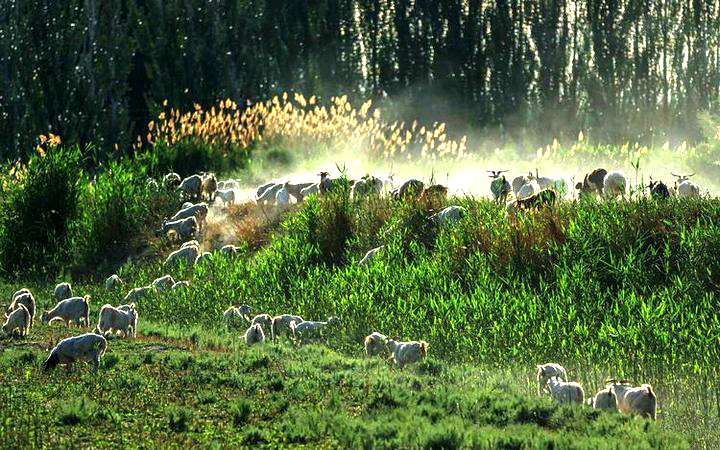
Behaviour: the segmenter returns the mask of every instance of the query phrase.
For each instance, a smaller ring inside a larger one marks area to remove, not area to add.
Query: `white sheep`
[[[289,205],[290,201],[290,194],[288,188],[288,181],[276,192],[275,199],[275,205],[279,207],[283,207]]]
[[[267,189],[276,185],[278,183],[275,181],[270,181],[258,187],[256,191],[256,198],[258,198],[262,197]],[[273,197],[274,199],[274,195],[273,193]]]
[[[640,415],[647,418],[656,419],[657,398],[650,384],[644,384],[638,387],[630,387],[630,383],[613,383],[608,386],[615,395],[618,410],[624,413],[631,413]]]
[[[12,302],[8,308],[7,312],[10,313],[18,309],[21,305],[26,308],[30,315],[30,321],[29,326],[31,331],[33,325],[36,312],[36,302],[31,292],[27,289],[23,289],[16,292],[13,296]]]
[[[68,327],[71,323],[79,327],[82,322],[85,326],[89,326],[89,306],[90,296],[86,295],[83,297],[72,297],[58,302],[55,307],[48,311],[44,312],[41,316],[41,320],[44,325],[48,325],[53,321],[57,319],[64,321]]]
[[[66,282],[61,283],[57,284],[54,290],[54,295],[57,300],[63,300],[72,297],[72,289],[70,284]]]
[[[292,321],[290,323],[290,329],[293,339],[296,343],[300,344],[313,335],[317,335],[321,334],[323,329],[330,327],[339,325],[340,321],[339,317],[332,316],[326,321],[304,321],[300,322]]]
[[[255,344],[263,344],[265,341],[265,335],[262,328],[259,324],[254,324],[249,327],[244,334],[244,339],[247,346],[249,347]]]
[[[538,395],[541,396],[547,385],[548,380],[553,377],[557,377],[564,381],[567,381],[567,376],[566,371],[563,366],[555,363],[548,363],[544,364],[540,364],[536,365],[537,372],[536,377],[538,389]]]
[[[291,315],[287,314],[283,314],[272,318],[271,327],[271,338],[273,342],[283,333],[288,335],[290,332],[290,323],[294,321],[297,323],[303,322],[303,318],[299,316]]]
[[[176,281],[169,275],[164,276],[156,279],[152,282],[151,286],[155,288],[158,291],[165,291],[172,288]]]
[[[120,331],[125,338],[129,335],[131,329],[133,337],[136,337],[138,315],[132,304],[128,310],[121,310],[106,303],[101,309],[99,315],[97,329],[99,333],[104,335]]]
[[[173,215],[169,220],[169,222],[174,222],[192,217],[195,217],[199,226],[202,228],[202,226],[205,222],[208,212],[208,205],[203,202],[195,204],[191,204],[187,206],[184,205],[182,209]]]
[[[164,264],[168,267],[177,267],[181,262],[185,263],[186,267],[190,267],[194,264],[197,257],[199,253],[199,248],[195,245],[188,245],[177,250],[171,253],[167,258]]]
[[[106,279],[105,283],[105,287],[107,291],[110,291],[123,288],[124,284],[122,280],[117,274],[113,274]]]
[[[696,198],[700,197],[700,187],[694,182],[690,180],[683,180],[677,187],[677,193],[678,197],[689,198]]]
[[[172,285],[171,290],[176,291],[174,290],[184,289],[188,289],[190,285],[188,281],[180,281],[176,282]]]
[[[516,199],[524,199],[530,197],[541,190],[537,182],[534,179],[529,182],[521,186],[518,191],[516,195]]]
[[[554,190],[557,194],[563,197],[569,193],[569,184],[565,178],[559,175],[555,175],[548,177],[542,177],[538,179],[538,183],[540,190],[547,189],[545,188]]]
[[[300,195],[303,199],[313,194],[318,194],[319,192],[319,183],[314,183],[300,191]]]
[[[547,380],[547,387],[549,390],[551,397],[560,403],[574,403],[582,405],[584,401],[584,391],[581,385],[576,382],[566,382],[555,376]]]
[[[162,180],[163,185],[167,187],[168,186],[179,186],[182,180],[179,174],[172,172],[165,175]]]
[[[180,240],[185,240],[192,237],[198,229],[198,222],[195,216],[191,216],[184,219],[180,219],[175,221],[164,221],[160,229],[158,230],[159,234],[167,235],[171,230]]]
[[[204,263],[204,262],[212,259],[212,253],[208,252],[202,252],[204,253],[198,255],[195,260],[194,264],[196,265]]]
[[[373,261],[376,256],[377,255],[384,249],[384,245],[379,246],[368,251],[365,255],[358,263],[360,266],[373,264],[372,263]]]
[[[244,304],[237,307],[231,306],[223,312],[223,318],[227,326],[230,327],[238,325],[239,322],[244,321],[250,321],[250,314],[252,313],[252,309],[248,304]]]
[[[617,170],[610,170],[605,176],[603,182],[603,193],[606,198],[615,198],[618,196],[624,196],[628,185],[628,178],[624,172]]]
[[[401,369],[406,365],[414,363],[426,357],[427,355],[429,344],[424,341],[413,341],[403,342],[392,339],[388,339],[386,343],[386,347],[391,356],[387,359],[396,366]]]
[[[377,355],[381,355],[385,350],[387,341],[387,337],[377,332],[373,332],[373,333],[367,336],[364,341],[364,346],[367,357],[372,357]]]
[[[229,189],[218,189],[216,192],[217,197],[220,198],[225,206],[234,204],[236,196],[235,195],[235,190]]]
[[[44,362],[43,367],[46,370],[52,369],[59,364],[71,365],[78,360],[82,360],[93,363],[95,372],[98,370],[101,356],[104,354],[107,348],[107,342],[104,337],[94,333],[88,333],[81,335],[67,338],[62,340],[54,347],[46,361]]]
[[[227,190],[231,189],[234,190],[239,190],[239,183],[234,179],[230,178],[224,182],[224,189]]]
[[[123,301],[128,302],[133,302],[153,292],[156,289],[152,286],[146,286],[142,287],[132,288],[124,298]]]
[[[195,174],[185,178],[180,182],[179,188],[185,197],[195,199],[199,199],[201,195],[201,189],[203,180],[200,175]]]
[[[597,392],[597,394],[592,398],[588,398],[588,405],[594,409],[617,410],[617,403],[615,394],[609,386]]]
[[[512,192],[515,196],[519,198],[519,191],[525,184],[529,184],[532,180],[527,175],[521,174],[514,177],[511,181]]]
[[[16,330],[19,331],[19,336],[24,336],[28,335],[30,331],[31,317],[29,312],[23,304],[19,304],[17,308],[12,311],[9,315],[5,314],[6,321],[2,326],[4,332],[9,335],[14,334]]]
[[[272,317],[268,314],[257,314],[252,320],[251,325],[259,324],[260,325],[269,330],[271,329],[272,321]]]
[[[262,195],[257,197],[256,202],[259,206],[265,203],[274,204],[276,197],[277,192],[284,187],[284,183],[277,183],[279,184],[274,184],[263,191]]]
[[[446,224],[451,224],[456,222],[460,220],[466,213],[466,209],[461,206],[449,206],[447,207],[431,216],[430,215],[430,220],[438,226],[442,226]]]
[[[240,251],[240,247],[230,244],[228,244],[221,247],[220,252],[226,256],[230,257],[233,256],[237,256]]]

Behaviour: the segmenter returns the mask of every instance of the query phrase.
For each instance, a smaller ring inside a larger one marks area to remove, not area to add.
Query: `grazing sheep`
[[[195,200],[199,200],[201,196],[201,190],[203,179],[200,175],[195,174],[185,178],[180,182],[179,188],[183,195],[187,198]]]
[[[297,182],[293,183],[291,182],[286,183],[286,187],[290,195],[292,195],[296,200],[299,203],[303,201],[304,196],[302,193],[302,191],[317,183],[311,182]]]
[[[124,284],[122,280],[117,274],[112,275],[106,279],[105,283],[105,287],[107,291],[110,291],[123,288]]]
[[[386,347],[387,337],[377,332],[373,332],[373,333],[367,336],[364,341],[364,346],[366,354],[369,357],[380,355],[383,353]]]
[[[133,302],[153,292],[156,289],[152,286],[146,286],[142,287],[132,288],[124,298],[123,301],[128,302]]]
[[[430,220],[438,226],[442,226],[446,224],[450,224],[454,223],[458,221],[465,216],[466,212],[466,208],[459,206],[449,206],[435,214],[430,217]]]
[[[136,337],[137,325],[137,320],[138,316],[134,308],[134,304],[131,304],[128,310],[121,310],[106,303],[101,309],[99,315],[97,329],[100,334],[106,335],[109,333],[121,332],[124,338],[128,337],[131,329],[133,337]]]
[[[442,200],[446,199],[449,192],[449,188],[443,185],[439,184],[434,184],[424,189],[422,193],[419,198],[419,202],[443,201]]]
[[[516,217],[518,211],[534,209],[540,209],[546,207],[551,207],[555,202],[557,195],[555,191],[548,189],[540,192],[529,197],[508,202],[506,205],[506,218],[513,219]]]
[[[210,173],[204,176],[201,183],[201,198],[206,198],[210,202],[214,200],[217,189],[217,180],[214,174]]]
[[[71,323],[79,327],[82,321],[85,326],[89,326],[89,306],[90,296],[86,295],[83,297],[73,297],[60,301],[54,308],[49,311],[44,312],[41,316],[41,320],[44,325],[48,325],[54,320],[59,319],[65,322],[68,327]]]
[[[615,394],[609,386],[597,392],[594,398],[588,398],[588,405],[595,409],[615,410],[617,409],[616,398]]]
[[[541,190],[546,189],[551,189],[555,191],[558,195],[562,197],[566,196],[569,192],[569,183],[562,176],[558,175],[554,175],[549,177],[542,177],[538,179],[538,185]]]
[[[628,183],[628,178],[624,172],[617,170],[613,170],[606,173],[603,183],[603,193],[606,198],[615,198],[618,196],[624,197]]]
[[[247,346],[249,347],[255,344],[264,344],[265,340],[265,335],[262,328],[259,324],[254,324],[249,327],[246,331],[244,335],[244,339]]]
[[[318,194],[319,192],[319,183],[314,183],[300,191],[300,197],[298,198],[298,202],[302,202],[304,199],[313,194]]]
[[[551,377],[557,377],[562,380],[567,381],[567,375],[565,369],[561,365],[554,363],[547,363],[540,365],[536,365],[537,371],[536,377],[538,385],[538,395],[541,396],[545,389],[548,381]]]
[[[384,249],[384,245],[379,246],[368,251],[365,255],[357,264],[361,266],[366,265],[370,265],[373,261],[376,255],[383,249]]]
[[[258,198],[262,197],[267,189],[276,185],[277,183],[274,181],[270,181],[258,187],[256,191],[256,198]]]
[[[228,190],[232,189],[233,190],[239,190],[239,184],[236,180],[231,178],[231,179],[226,180],[223,184],[223,189]]]
[[[31,330],[33,325],[36,311],[36,303],[34,298],[31,292],[27,289],[23,289],[16,292],[13,296],[12,301],[6,312],[11,313],[21,306],[24,306],[30,314],[30,318],[29,329]]]
[[[566,382],[555,376],[546,381],[551,397],[560,403],[574,403],[582,405],[584,401],[584,390],[580,384],[576,382]]]
[[[240,247],[230,244],[228,244],[222,247],[221,246],[220,252],[226,256],[229,257],[237,256],[238,255],[240,251]]]
[[[6,321],[2,326],[4,332],[9,335],[15,334],[16,329],[21,337],[30,334],[31,316],[27,308],[23,304],[19,304],[17,308],[12,311],[9,315],[5,314]]]
[[[68,282],[64,282],[56,285],[54,291],[54,295],[57,300],[63,300],[72,297],[72,291],[71,286]]]
[[[349,183],[351,185],[355,183],[351,180],[341,177],[330,177],[328,172],[322,171],[317,174],[320,176],[319,189],[320,193],[324,194],[329,191],[337,189]]]
[[[284,187],[284,183],[279,183],[271,186],[266,189],[261,196],[257,197],[256,202],[258,205],[267,204],[274,204],[276,197],[277,192]]]
[[[688,198],[696,198],[700,197],[700,188],[697,184],[690,180],[686,180],[677,185],[676,191],[679,197]]]
[[[297,344],[301,344],[312,335],[317,335],[321,334],[323,329],[330,326],[336,326],[340,324],[340,319],[334,316],[330,316],[327,321],[304,321],[300,322],[290,321],[290,330],[294,340]]]
[[[229,325],[235,322],[240,319],[250,322],[251,321],[250,316],[252,312],[252,307],[246,304],[243,304],[236,307],[232,306],[225,310],[223,314],[224,321]]]
[[[176,282],[172,285],[171,290],[176,291],[174,290],[184,289],[188,289],[190,285],[188,281],[180,281]]]
[[[196,240],[189,240],[191,241],[186,241],[186,242],[182,244],[180,248],[183,248],[191,246],[195,246],[199,248],[200,248],[200,245],[198,241]]]
[[[212,259],[212,253],[208,252],[202,252],[204,253],[198,255],[195,260],[194,264],[196,265],[204,263],[204,262]]]
[[[208,207],[206,203],[200,202],[202,203],[192,204],[186,207],[184,207],[170,218],[168,222],[174,222],[192,217],[196,218],[198,225],[204,224],[208,213]]]
[[[368,195],[381,195],[384,187],[383,181],[379,178],[372,175],[365,175],[354,183],[351,191],[353,198],[362,198]]]
[[[168,257],[164,263],[166,267],[177,267],[180,263],[184,261],[186,266],[190,267],[194,264],[197,257],[199,253],[199,248],[195,245],[188,245],[177,250],[171,253]]]
[[[519,192],[522,187],[527,184],[531,183],[531,178],[523,174],[521,174],[514,177],[511,182],[512,191],[516,198],[519,198]]]
[[[162,184],[167,187],[174,186],[179,186],[181,183],[181,178],[179,174],[171,172],[165,175],[162,180]]]
[[[647,418],[656,419],[657,398],[650,384],[644,384],[638,387],[630,387],[629,383],[622,382],[618,383],[614,382],[608,386],[615,396],[618,410],[624,413],[628,413],[637,414]]]
[[[155,288],[156,290],[160,291],[164,291],[170,289],[175,284],[175,280],[169,274],[164,276],[156,279],[152,282],[151,286]]]
[[[233,306],[229,306],[223,313],[223,320],[228,328],[233,328],[237,326],[241,323],[243,318],[241,313],[238,308]]]
[[[290,201],[290,194],[288,188],[289,182],[285,182],[282,188],[277,191],[275,197],[275,205],[279,207],[283,207],[289,205]]]
[[[534,195],[540,191],[539,185],[534,179],[529,182],[521,186],[518,191],[516,195],[516,199],[521,199],[519,200],[525,199]]]
[[[388,360],[401,369],[406,365],[416,362],[426,357],[429,345],[426,341],[415,341],[401,342],[394,339],[388,339],[385,346],[391,355]]]
[[[218,189],[216,192],[217,198],[220,198],[223,202],[223,206],[231,205],[235,203],[235,191],[231,189]]]
[[[651,181],[648,186],[650,191],[650,195],[654,198],[659,199],[666,199],[670,197],[670,192],[666,184],[661,181]]]
[[[493,198],[496,202],[505,201],[507,197],[512,190],[512,185],[506,179],[504,175],[501,176],[502,173],[507,172],[507,170],[499,171],[493,171],[485,171],[490,174],[489,177],[493,179],[490,184],[490,190]]]
[[[288,314],[284,314],[277,316],[273,317],[271,323],[271,338],[274,343],[281,334],[290,334],[290,323],[294,321],[297,323],[300,323],[304,321],[302,317]]]
[[[585,174],[582,182],[576,183],[575,187],[581,195],[599,195],[603,193],[604,183],[604,179],[608,172],[606,169],[601,168],[597,168]]]
[[[157,181],[151,177],[150,176],[147,180],[147,185],[148,189],[152,191],[156,191],[159,189],[159,185]]]
[[[158,235],[163,234],[167,235],[170,231],[174,232],[179,239],[184,240],[188,239],[194,236],[198,228],[198,222],[195,216],[192,216],[187,218],[169,222],[168,221],[164,221],[161,228],[157,232]]]
[[[416,200],[421,196],[424,189],[425,185],[420,179],[412,178],[405,181],[400,187],[397,192],[396,200],[401,200],[405,201],[410,200]]]
[[[70,366],[78,360],[94,363],[94,372],[98,371],[101,356],[104,354],[107,348],[107,342],[104,337],[94,333],[87,333],[82,335],[67,338],[62,340],[54,347],[46,361],[43,364],[43,370],[49,370],[54,368],[59,364],[64,364]]]

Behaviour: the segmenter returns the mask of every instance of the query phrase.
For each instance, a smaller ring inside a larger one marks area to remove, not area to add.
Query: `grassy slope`
[[[237,335],[188,330],[144,323],[138,340],[112,339],[99,373],[93,375],[89,366],[43,374],[39,367],[46,354],[43,350],[49,339],[67,334],[63,328],[38,326],[26,342],[2,340],[0,359],[0,401],[4,404],[0,430],[5,447],[123,446],[140,444],[150,446],[212,445],[216,446],[301,445],[343,448],[453,447],[506,448],[688,448],[682,439],[645,420],[573,407],[562,407],[531,395],[532,388],[516,381],[527,375],[513,370],[463,365],[447,365],[434,358],[404,371],[391,370],[380,360],[346,356],[322,346],[308,345],[295,352],[288,343],[246,349]]]

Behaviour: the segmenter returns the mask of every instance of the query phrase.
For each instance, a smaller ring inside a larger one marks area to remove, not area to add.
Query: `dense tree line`
[[[693,137],[697,133],[696,112],[717,109],[720,86],[720,0],[395,0],[333,0],[291,1],[209,0],[201,2],[171,0],[6,0],[0,11],[0,158],[14,157],[31,147],[37,135],[50,130],[73,142],[96,143],[101,149],[128,148],[166,98],[175,107],[186,108],[197,102],[205,105],[224,97],[255,101],[288,89],[323,95],[347,94],[352,98],[376,97],[401,116],[408,111],[424,120],[440,120],[475,128],[524,129],[543,139],[584,128],[601,140],[665,138],[671,136]]]

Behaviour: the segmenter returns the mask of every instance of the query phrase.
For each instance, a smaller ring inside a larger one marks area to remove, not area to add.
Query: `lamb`
[[[54,291],[54,295],[57,300],[63,300],[72,297],[72,291],[71,286],[68,282],[64,282],[56,285]]]
[[[485,171],[491,174],[488,176],[492,178],[490,185],[490,190],[493,197],[496,202],[504,201],[512,190],[512,186],[506,179],[504,175],[501,176],[502,173],[507,172],[507,169],[502,171]]]
[[[171,290],[176,291],[174,290],[184,289],[188,289],[189,287],[190,286],[188,281],[178,281],[172,285]]]
[[[647,418],[656,419],[657,398],[650,384],[644,384],[638,387],[630,387],[630,384],[625,382],[613,382],[608,386],[615,396],[618,410],[624,413],[631,413],[640,415]]]
[[[43,370],[49,370],[54,368],[59,364],[65,364],[69,366],[79,360],[83,360],[87,362],[92,362],[94,366],[94,372],[98,371],[101,356],[104,354],[107,348],[107,342],[104,337],[94,333],[87,333],[82,335],[66,338],[59,342],[51,352],[49,356],[43,365]]]
[[[287,314],[277,316],[273,317],[271,323],[271,338],[274,343],[281,333],[289,334],[290,330],[290,323],[294,321],[298,324],[304,321],[300,316],[291,315]]]
[[[166,267],[177,267],[181,262],[185,263],[186,267],[190,267],[194,264],[197,257],[199,253],[199,248],[194,245],[188,245],[177,250],[171,253],[168,257],[164,263]]]
[[[30,319],[29,328],[31,330],[33,325],[36,311],[36,303],[34,298],[31,292],[27,289],[22,289],[16,292],[13,296],[12,302],[8,308],[7,312],[11,313],[20,307],[21,305],[25,307],[30,315]]]
[[[275,199],[275,205],[279,207],[284,207],[290,204],[290,194],[288,188],[289,182],[287,182],[276,192]]]
[[[388,339],[386,345],[387,350],[392,354],[388,360],[395,364],[398,368],[402,369],[406,365],[416,362],[426,357],[429,345],[426,341],[415,341],[401,342],[394,339]]]
[[[187,218],[174,221],[164,221],[161,228],[157,232],[156,234],[168,234],[168,232],[173,231],[180,239],[184,240],[193,236],[196,232],[198,228],[198,222],[194,215]]]
[[[211,173],[204,176],[201,183],[201,197],[206,197],[210,201],[214,200],[217,189],[217,180],[214,174]]]
[[[624,172],[617,170],[613,170],[606,173],[603,183],[603,193],[606,198],[616,198],[618,195],[624,197],[628,183],[628,178]]]
[[[364,341],[364,345],[365,351],[368,357],[372,357],[377,355],[381,355],[384,351],[386,347],[387,337],[377,332],[373,332],[373,333],[367,336]]]
[[[585,174],[582,182],[578,182],[575,187],[580,193],[582,195],[591,195],[593,194],[598,195],[603,193],[605,175],[607,175],[608,171],[602,168],[597,168]]]
[[[30,327],[32,318],[27,308],[23,304],[19,304],[17,308],[12,311],[9,315],[5,314],[6,321],[2,326],[5,333],[9,335],[14,335],[16,330],[18,331],[20,336],[27,336],[30,331]]]
[[[137,300],[153,292],[156,289],[152,286],[146,286],[134,288],[128,292],[122,301],[128,302],[132,302]]]
[[[376,255],[381,252],[380,251],[384,249],[384,245],[379,246],[368,251],[365,255],[358,263],[360,266],[373,264],[372,263]]]
[[[565,369],[561,365],[554,363],[547,363],[540,365],[536,365],[537,371],[536,377],[538,385],[538,395],[541,396],[547,385],[547,381],[552,377],[557,377],[563,381],[567,381],[567,375]]]
[[[465,216],[466,212],[466,208],[459,206],[449,206],[435,214],[430,217],[430,220],[437,225],[440,226],[447,224],[455,223]]]
[[[609,386],[597,392],[594,398],[588,398],[588,405],[595,409],[616,410],[617,408],[616,402],[616,398],[615,394]]]
[[[648,186],[649,191],[650,189],[650,194],[653,198],[660,199],[666,199],[670,197],[670,192],[666,184],[661,181],[651,181]]]
[[[204,224],[206,218],[208,213],[208,207],[206,203],[202,202],[200,203],[194,204],[184,207],[170,218],[169,221],[172,222],[190,218],[191,217],[195,217],[199,225]]]
[[[235,203],[235,191],[231,189],[218,189],[216,192],[217,197],[223,201],[223,206],[231,205]]]
[[[122,289],[124,285],[124,284],[122,280],[117,274],[112,275],[106,279],[105,283],[105,287],[107,291],[112,291],[118,289]]]
[[[156,290],[160,291],[164,291],[171,288],[175,283],[174,279],[169,274],[164,276],[156,279],[152,282],[151,286],[155,288]]]
[[[412,178],[407,180],[402,184],[397,192],[396,200],[416,200],[422,193],[426,185],[421,180],[414,178]]]
[[[584,391],[581,385],[576,382],[567,382],[562,380],[556,376],[552,376],[547,382],[547,386],[551,397],[560,403],[574,403],[582,405],[584,401]]]
[[[294,340],[298,344],[300,344],[312,335],[319,335],[326,327],[339,325],[340,321],[339,317],[332,316],[326,321],[304,321],[300,322],[292,321],[290,323],[290,330]]]
[[[179,188],[185,197],[190,198],[195,200],[199,200],[201,196],[201,190],[203,179],[200,175],[195,174],[185,178],[180,182]]]
[[[83,297],[73,297],[60,301],[54,308],[49,311],[44,312],[41,316],[41,320],[44,325],[48,325],[54,320],[59,319],[65,322],[68,327],[71,323],[79,327],[82,322],[85,326],[89,326],[89,306],[90,296],[86,295]]]
[[[121,332],[124,337],[128,337],[132,328],[132,335],[136,338],[137,320],[138,317],[133,303],[128,310],[121,310],[108,304],[104,304],[100,311],[98,321],[97,330],[100,334],[107,335],[108,333]]]
[[[259,324],[254,324],[249,327],[244,334],[244,338],[245,342],[248,347],[258,343],[263,345],[265,341],[265,335],[262,328]]]

